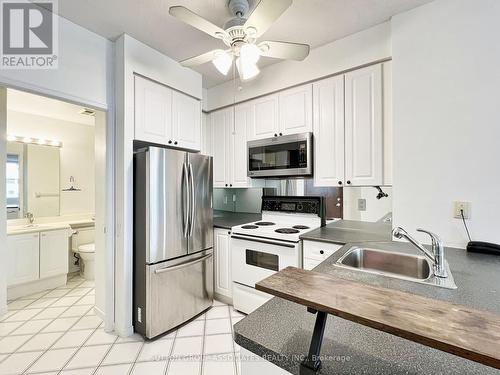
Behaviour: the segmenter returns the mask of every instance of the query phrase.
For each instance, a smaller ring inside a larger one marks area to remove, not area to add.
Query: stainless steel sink
[[[354,246],[347,251],[342,257],[338,259],[336,265],[342,267],[365,272],[379,274],[383,276],[392,277],[422,283],[434,285],[452,289],[457,288],[450,271],[448,278],[441,278],[434,276],[431,264],[426,257],[370,248],[365,248]],[[449,272],[449,267],[447,263],[446,266]]]

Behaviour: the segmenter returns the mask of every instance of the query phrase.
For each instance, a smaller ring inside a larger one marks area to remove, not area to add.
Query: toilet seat
[[[78,251],[81,253],[94,253],[95,251],[95,245],[94,243],[90,243],[90,244],[81,245],[78,247]]]

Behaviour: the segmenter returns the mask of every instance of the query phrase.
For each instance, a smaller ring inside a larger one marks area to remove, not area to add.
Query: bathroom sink
[[[340,258],[336,261],[336,266],[358,271],[376,274],[389,277],[452,289],[456,288],[451,272],[446,262],[449,277],[445,278],[441,278],[434,275],[432,265],[426,257],[422,256],[402,253],[391,251],[353,246]]]

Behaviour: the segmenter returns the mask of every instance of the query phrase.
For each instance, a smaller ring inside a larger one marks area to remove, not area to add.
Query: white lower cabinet
[[[68,237],[67,230],[54,230],[40,233],[40,278],[44,278],[68,273]]]
[[[7,262],[8,266],[7,281],[8,287],[13,286],[68,273],[68,251],[69,245],[68,238],[68,231],[64,229],[59,230],[31,233],[12,235],[7,236]]]
[[[311,270],[332,255],[342,247],[345,245],[341,244],[337,244],[315,241],[303,240],[303,268],[307,270]]]
[[[230,239],[230,231],[226,229],[220,229],[216,228],[214,231],[214,255],[215,259],[214,264],[214,291],[216,294],[224,296],[231,299],[232,297],[232,281],[231,262]]]
[[[27,234],[11,235],[7,237],[7,285],[9,286],[16,285],[36,280],[39,278],[39,233],[29,233]]]

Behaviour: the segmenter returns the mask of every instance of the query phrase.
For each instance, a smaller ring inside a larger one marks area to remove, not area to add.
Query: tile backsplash
[[[264,190],[260,188],[236,189],[215,188],[213,192],[213,206],[215,210],[219,210],[235,212],[260,213],[261,207],[261,198]]]

